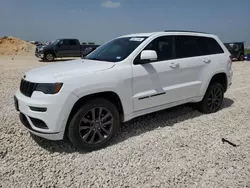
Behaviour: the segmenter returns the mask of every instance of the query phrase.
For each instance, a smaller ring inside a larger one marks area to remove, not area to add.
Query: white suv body
[[[104,98],[111,102],[116,108],[119,115],[119,122],[125,122],[139,116],[178,105],[191,102],[202,102],[211,82],[218,82],[223,86],[224,92],[228,89],[232,82],[232,62],[230,58],[230,53],[217,36],[205,33],[176,31],[134,34],[119,37],[103,45],[83,59],[57,63],[27,72],[22,80],[22,84],[15,94],[15,102],[17,109],[20,111],[22,123],[34,134],[47,139],[55,140],[59,140],[63,139],[68,125],[80,108],[81,104],[90,101],[95,104],[95,99]],[[94,143],[93,147],[89,145],[83,149],[95,148]],[[123,49],[123,45],[126,45],[126,49]]]

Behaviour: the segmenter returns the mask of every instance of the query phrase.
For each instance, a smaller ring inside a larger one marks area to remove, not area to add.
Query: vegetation
[[[245,53],[246,55],[250,53],[250,48],[246,49],[245,48]]]

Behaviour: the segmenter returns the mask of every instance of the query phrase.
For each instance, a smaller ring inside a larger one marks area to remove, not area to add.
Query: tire
[[[44,58],[47,62],[51,62],[54,61],[55,55],[52,53],[49,52],[45,54]]]
[[[241,54],[239,58],[239,61],[244,61],[245,59],[245,58],[244,54]]]
[[[221,109],[221,107],[223,102],[224,96],[224,89],[222,85],[220,83],[216,82],[215,83],[211,83],[208,87],[208,88],[203,99],[199,104],[198,102],[198,110],[203,113],[207,114],[214,113]]]
[[[105,99],[97,98],[99,99],[92,100],[85,103],[76,113],[73,117],[68,127],[67,135],[71,143],[76,147],[83,150],[87,151],[91,151],[103,148],[108,145],[109,142],[114,136],[117,132],[120,124],[119,114],[117,108],[109,101]],[[95,114],[95,118],[93,118],[93,113]],[[101,110],[101,115],[100,113]],[[101,120],[103,121],[98,121]]]

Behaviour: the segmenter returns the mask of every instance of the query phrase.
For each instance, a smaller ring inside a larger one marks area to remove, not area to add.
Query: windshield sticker
[[[144,39],[145,38],[141,38],[133,37],[135,38],[131,38],[130,41],[142,42]]]
[[[115,58],[117,59],[121,59],[121,57],[119,56],[117,57]]]

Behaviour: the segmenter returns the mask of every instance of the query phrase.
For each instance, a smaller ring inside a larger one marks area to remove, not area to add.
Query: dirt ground
[[[78,151],[65,141],[47,141],[43,139],[33,138],[19,121],[18,114],[14,109],[13,98],[14,93],[19,86],[21,78],[25,71],[49,64],[32,57],[5,56],[0,58],[0,162],[0,187],[122,187],[210,187],[250,187],[250,86],[250,62],[233,62],[233,84],[226,94],[222,109],[215,114],[205,115],[188,106],[181,106],[137,118],[122,125],[120,136],[114,140],[110,146],[101,150],[89,153]],[[238,145],[235,147],[222,141],[222,137]]]
[[[23,55],[25,56],[30,55],[34,55],[36,46],[30,43],[18,38],[14,37],[6,37],[8,36],[0,38],[0,55]]]

